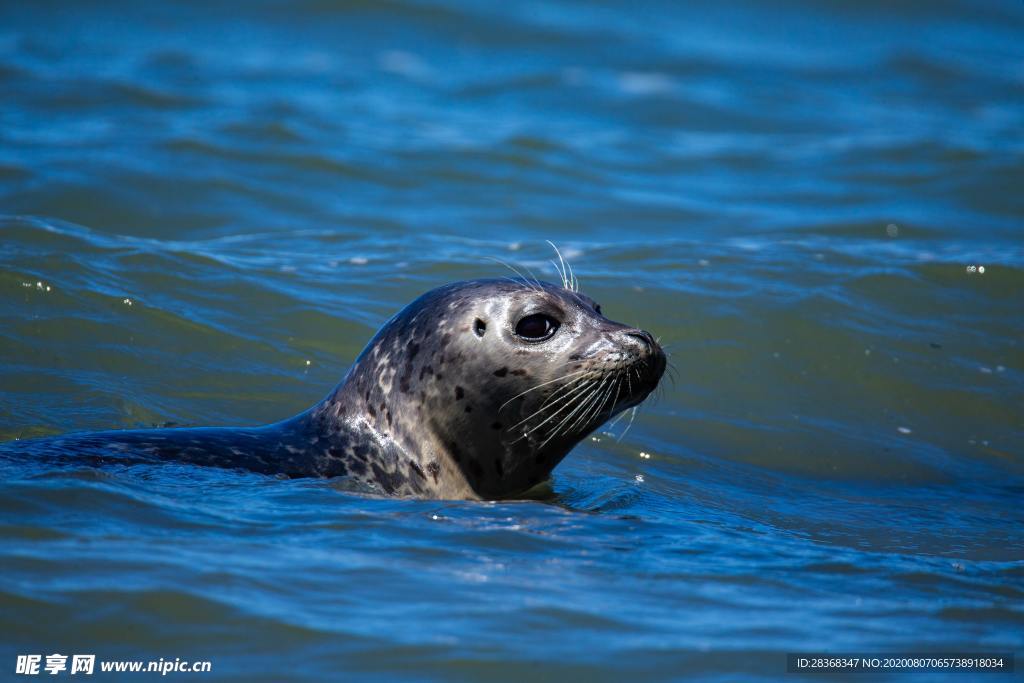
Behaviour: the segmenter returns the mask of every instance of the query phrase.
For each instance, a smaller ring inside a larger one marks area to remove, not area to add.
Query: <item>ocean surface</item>
[[[327,480],[288,480],[181,465],[54,469],[13,456],[0,458],[0,679],[15,679],[16,654],[94,653],[98,660],[210,660],[210,674],[169,674],[167,680],[612,681],[781,680],[788,652],[1022,652],[1024,638],[1024,7],[1020,2],[643,2],[173,2],[107,3],[82,1],[0,4],[0,441],[84,430],[162,425],[256,425],[294,415],[326,395],[382,322],[422,292],[452,280],[510,274],[495,258],[554,281],[552,240],[609,317],[653,331],[667,347],[677,376],[638,412],[577,446],[536,500],[494,502],[415,501],[358,496]]]

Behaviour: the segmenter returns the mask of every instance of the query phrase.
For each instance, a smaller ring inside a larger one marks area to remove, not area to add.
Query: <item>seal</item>
[[[596,302],[578,291],[574,279],[564,280],[561,286],[535,280],[504,278],[457,282],[429,291],[401,310],[381,327],[334,390],[315,406],[285,421],[252,429],[208,427],[104,431],[6,443],[3,449],[48,458],[85,458],[91,464],[171,461],[240,469],[286,477],[345,477],[383,494],[444,499],[496,499],[517,496],[543,481],[576,444],[612,416],[643,401],[656,386],[666,367],[666,355],[650,333],[605,318]]]

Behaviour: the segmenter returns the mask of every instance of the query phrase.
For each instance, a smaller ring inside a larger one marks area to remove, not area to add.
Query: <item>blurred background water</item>
[[[557,242],[609,317],[649,328],[668,345],[679,376],[621,438],[625,422],[583,444],[555,471],[550,501],[450,503],[362,498],[325,481],[288,481],[183,466],[50,470],[14,459],[0,463],[0,668],[12,676],[15,653],[94,652],[101,658],[212,659],[211,680],[578,680],[777,679],[789,651],[1020,650],[1024,639],[1024,224],[1024,8],[1017,2],[724,2],[686,7],[670,2],[207,2],[46,2],[0,6],[0,439],[139,425],[259,424],[292,415],[326,395],[380,323],[417,294],[451,280],[504,275],[494,256],[555,280],[547,239]]]

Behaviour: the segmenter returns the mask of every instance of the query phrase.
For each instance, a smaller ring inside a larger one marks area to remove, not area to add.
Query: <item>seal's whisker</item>
[[[649,397],[649,399],[652,405],[657,404],[664,396],[664,386],[657,386],[654,390]]]
[[[620,376],[616,384],[616,389],[614,398],[612,399],[611,408],[613,412],[618,400],[621,389],[622,384]],[[613,421],[612,425],[609,425],[609,432],[614,424]],[[621,417],[622,413],[618,416]],[[618,419],[616,417],[616,422]]]
[[[549,416],[543,421],[522,435],[526,436],[532,433],[552,419],[568,406],[574,404],[575,398],[571,401],[564,401],[560,408]],[[586,395],[585,389],[594,381],[589,381],[574,389],[571,393],[577,396]],[[543,405],[540,409],[528,417],[509,428],[513,429],[528,421],[538,414],[546,409]],[[562,399],[568,399],[567,395]]]
[[[545,410],[563,400],[573,393],[587,381],[586,378],[578,378],[564,386],[557,389],[547,398],[542,403],[541,408]]]
[[[578,293],[579,289],[579,284],[574,273],[574,271],[570,263],[567,260],[566,264],[568,268],[570,277],[571,291]]]
[[[609,431],[613,429],[624,416],[626,412],[623,412],[618,415],[609,423],[608,428]]]
[[[561,267],[556,265],[556,267],[562,275],[563,287],[565,282],[565,277],[564,262],[558,249],[555,245],[551,240],[545,240],[555,251],[561,265]]]
[[[532,434],[556,417],[560,413],[568,407],[577,406],[570,412],[570,416],[578,410],[580,405],[586,404],[589,395],[588,391],[583,391],[564,403],[556,412],[550,415],[540,423],[524,433],[513,442],[517,442],[527,438]],[[540,449],[542,449],[549,439],[542,443]]]
[[[581,392],[586,386],[585,380],[578,380],[565,387],[560,388],[559,393],[571,387],[569,391],[557,397],[557,400],[548,399],[535,411],[510,427],[510,429],[514,429],[526,423],[530,420],[555,407],[562,405],[572,397]]]
[[[557,246],[549,240],[546,240],[549,245],[554,249],[561,265],[559,271],[561,274],[563,288],[567,289],[571,291],[576,291],[572,286],[572,282],[568,277],[568,275],[571,271],[571,267],[567,269],[566,263]]]
[[[549,409],[559,404],[578,392],[582,388],[587,385],[588,380],[585,378],[579,378],[558,389],[550,396],[544,400],[539,410],[533,414],[536,414]]]
[[[556,382],[562,381],[570,377],[586,372],[585,369],[570,373],[543,383],[537,385],[513,397],[504,403],[502,405],[498,410],[498,412],[505,408],[508,404],[526,394],[553,383]]]
[[[634,406],[630,412],[631,416],[629,421],[626,427],[617,439],[617,443],[621,442],[631,427],[636,416],[638,410],[638,406]]]
[[[534,272],[524,263],[522,266],[526,271],[533,279],[537,286],[538,290],[542,290],[543,288],[541,282]]]
[[[616,376],[614,399],[612,395],[610,386],[606,396],[603,400],[601,405],[595,413],[593,419],[595,419],[605,410],[605,405],[609,399],[612,399],[612,403],[608,404],[610,410],[614,410],[615,403],[617,402],[619,393],[621,389],[622,378],[622,374],[618,373]]]
[[[659,384],[654,388],[652,401],[656,403],[659,400],[665,397],[665,384]],[[676,379],[670,372],[669,377],[672,381],[672,386],[676,387]],[[637,381],[642,383],[642,381],[639,369],[637,372]]]
[[[518,285],[522,285],[523,283],[522,279],[518,279],[508,276],[503,276],[502,279]]]
[[[594,398],[599,392],[601,387],[608,378],[604,378],[598,385],[587,397],[585,400],[578,403],[575,409],[563,418],[540,446],[542,450],[559,432],[573,417],[578,412],[582,409],[584,415],[590,410],[589,406],[591,405]]]
[[[558,279],[561,281],[563,289],[565,286],[565,274],[562,270],[554,260],[548,261],[553,267],[554,265],[555,270],[558,274]]]
[[[615,382],[610,382],[606,389],[602,391],[598,401],[594,405],[592,409],[589,409],[571,426],[569,431],[574,431],[578,426],[582,427],[597,419],[603,411],[604,407],[608,400],[612,395],[612,389],[615,389],[615,397],[612,402],[612,408],[618,399],[618,395],[621,389],[621,374],[617,373],[612,376]]]
[[[658,404],[665,396],[665,389],[664,385],[660,385],[655,388],[653,393],[653,397],[651,399],[651,404],[654,405]]]
[[[578,406],[584,413],[588,412],[592,403],[602,392],[606,383],[611,380],[611,376],[605,376],[593,384],[592,383],[584,406]],[[575,415],[577,411],[573,411],[572,415],[569,415],[560,423],[558,427],[564,426]]]
[[[554,438],[581,410],[584,413],[588,411],[590,406],[599,392],[601,384],[593,388],[587,395],[586,399],[578,403],[575,409],[565,416],[556,424],[542,444],[541,448]]]
[[[566,288],[575,293],[578,293],[579,289],[579,284],[571,264],[566,258],[565,260],[557,247],[549,241],[549,243],[555,250],[562,265],[562,273],[567,276],[563,278],[568,282]]]
[[[612,374],[607,377],[607,388],[602,384],[594,393],[595,397],[590,407],[586,408],[571,426],[568,431],[573,432],[579,426],[586,425],[600,414],[603,405],[607,398],[610,394],[613,387],[618,385],[619,381],[617,374]]]
[[[642,376],[639,368],[634,368],[634,369],[636,373],[638,384],[641,385],[643,384]]]
[[[529,388],[524,391],[513,396],[503,403],[499,409],[500,413],[507,405],[520,396],[524,396],[531,391],[536,391],[541,388],[569,378],[575,375],[580,375],[587,372],[586,370],[579,370],[561,376],[556,378]]]
[[[668,372],[668,376],[674,389],[676,385],[677,377],[678,372],[676,368],[671,362],[667,362],[666,368]]]
[[[593,408],[585,412],[582,420],[578,421],[579,426],[582,427],[597,419],[603,411],[605,405],[612,394],[612,389],[621,385],[621,375],[616,374],[611,377],[615,382],[610,382],[605,390],[601,392],[599,399],[595,404]],[[572,429],[576,428],[577,424],[573,424]]]
[[[539,282],[536,286],[525,276],[517,269],[507,262],[496,257],[488,256],[486,258],[494,261],[502,265],[509,269],[521,278],[526,285],[528,287],[533,291],[541,294],[542,290],[539,286]]]

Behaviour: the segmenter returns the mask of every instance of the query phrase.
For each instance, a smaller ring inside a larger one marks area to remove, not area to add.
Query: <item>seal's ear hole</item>
[[[477,336],[482,338],[486,331],[486,324],[482,319],[476,318],[474,325],[474,332]]]

